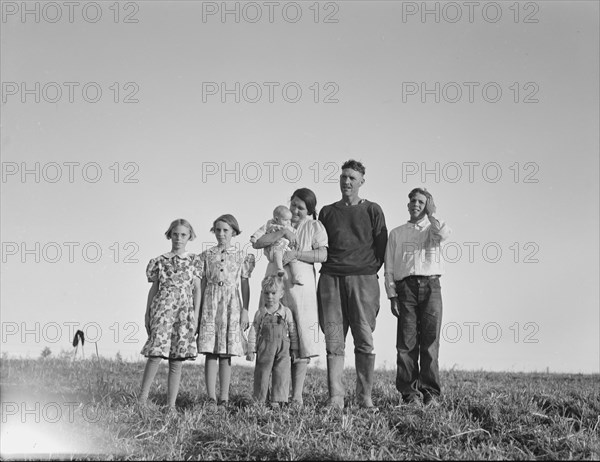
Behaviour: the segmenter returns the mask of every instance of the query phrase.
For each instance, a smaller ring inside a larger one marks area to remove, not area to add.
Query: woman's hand
[[[283,264],[284,266],[292,261],[297,260],[299,251],[297,250],[291,250],[289,251],[285,251],[283,257]]]
[[[289,240],[289,246],[291,247],[295,247],[297,243],[297,237],[296,233],[295,233],[289,229],[285,228],[284,228],[280,231],[282,231],[283,235],[281,236]]]

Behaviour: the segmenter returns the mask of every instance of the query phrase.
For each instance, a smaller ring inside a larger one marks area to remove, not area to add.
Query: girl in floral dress
[[[231,373],[231,356],[245,356],[247,345],[244,334],[249,325],[248,309],[250,293],[248,280],[254,268],[255,260],[252,254],[244,255],[244,252],[231,245],[231,238],[240,234],[238,222],[232,215],[227,214],[215,219],[212,229],[219,244],[200,254],[202,285],[202,300],[201,315],[198,339],[198,352],[206,355],[205,368],[205,380],[208,397],[211,404],[227,405],[229,398],[229,392]],[[220,389],[219,401],[216,400],[216,392],[217,370],[219,375]]]
[[[197,255],[186,252],[185,248],[188,242],[196,237],[194,230],[186,219],[178,219],[172,222],[165,234],[172,242],[172,250],[149,261],[146,271],[148,279],[152,284],[148,297],[145,318],[145,323],[148,339],[141,352],[148,359],[145,367],[139,399],[140,405],[145,405],[153,381],[162,358],[169,360],[167,403],[169,409],[174,409],[180,382],[183,361],[187,359],[195,359],[197,355],[195,337],[200,306],[200,260]]]

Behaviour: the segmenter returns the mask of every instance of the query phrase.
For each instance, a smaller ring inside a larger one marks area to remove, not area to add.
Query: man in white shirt
[[[451,232],[448,226],[435,216],[436,208],[432,195],[424,189],[416,188],[409,193],[408,209],[410,218],[408,222],[392,230],[389,235],[385,256],[385,288],[391,303],[392,314],[398,318],[397,337],[397,369],[396,386],[405,403],[418,402],[422,398],[424,403],[428,404],[441,394],[438,359],[442,314],[442,304],[440,278],[443,273],[443,261],[440,244],[447,239]]]

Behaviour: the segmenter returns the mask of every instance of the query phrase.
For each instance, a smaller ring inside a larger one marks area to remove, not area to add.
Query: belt
[[[221,281],[208,281],[207,284],[212,285],[216,285],[220,286],[227,285],[234,285],[232,284],[228,284],[227,282]]]
[[[440,275],[421,276],[419,275],[410,275],[412,276],[408,276],[405,278],[401,280],[404,281],[418,281],[416,282],[425,281],[436,280],[440,278],[442,276]],[[396,282],[400,282],[402,281],[398,281]]]

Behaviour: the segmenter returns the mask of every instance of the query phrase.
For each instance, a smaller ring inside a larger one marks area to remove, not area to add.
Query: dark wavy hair
[[[302,188],[295,190],[291,197],[290,201],[296,197],[304,202],[307,208],[308,215],[312,215],[313,219],[317,218],[316,214],[316,210],[317,200],[315,193],[311,190],[307,188]]]
[[[355,159],[351,159],[347,161],[341,166],[342,170],[345,169],[349,168],[361,173],[364,177],[366,170],[363,164],[359,161],[353,160]]]

